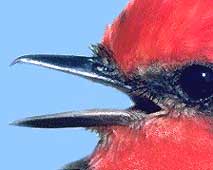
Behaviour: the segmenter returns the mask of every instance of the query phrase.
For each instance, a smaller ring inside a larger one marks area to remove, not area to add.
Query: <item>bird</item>
[[[92,153],[82,159],[64,166],[63,170],[213,170],[213,0],[130,0],[120,14],[106,29],[102,41],[91,47],[93,52],[92,56],[56,55],[35,54],[22,56],[16,59],[12,64],[23,63],[28,63],[80,76],[97,83],[112,87],[128,95],[133,102],[132,106],[126,109],[98,109],[82,111],[74,111],[41,116],[37,116],[15,121],[14,125],[36,128],[70,128],[81,127],[92,130],[99,134],[100,140]]]

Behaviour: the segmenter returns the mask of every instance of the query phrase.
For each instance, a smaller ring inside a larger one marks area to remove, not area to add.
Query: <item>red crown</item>
[[[184,62],[196,60],[208,61],[213,62],[213,0],[142,0],[132,0],[112,25],[108,26],[102,43],[114,53],[114,57],[117,63],[122,70],[127,73],[133,71],[141,65],[148,66],[152,63],[167,64],[171,65],[174,64],[183,64]]]

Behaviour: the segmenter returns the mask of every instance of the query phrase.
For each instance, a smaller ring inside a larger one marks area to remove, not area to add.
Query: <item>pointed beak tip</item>
[[[27,56],[21,56],[17,58],[8,66],[13,66],[19,63],[23,63],[26,58],[27,60]]]
[[[18,58],[14,60],[9,66],[11,67],[17,64],[17,62],[18,64],[20,59]]]
[[[23,123],[20,121],[14,121],[8,124],[11,126],[20,126],[18,127],[23,126]]]
[[[17,120],[13,122],[12,122],[8,124],[12,126],[23,127],[33,127],[33,125],[29,123],[31,123],[29,120],[25,119],[23,120]]]

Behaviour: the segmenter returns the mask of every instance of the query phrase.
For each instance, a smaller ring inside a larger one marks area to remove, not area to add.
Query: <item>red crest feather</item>
[[[124,72],[128,72],[132,71],[141,65],[145,66],[157,62],[161,64],[183,64],[184,62],[196,60],[207,61],[213,62],[213,0],[156,0],[132,0],[118,18],[114,22],[112,25],[108,26],[102,43],[114,53],[114,57],[118,65]]]

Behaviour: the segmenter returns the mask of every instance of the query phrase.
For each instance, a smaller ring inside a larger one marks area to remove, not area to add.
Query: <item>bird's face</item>
[[[126,170],[135,169],[140,170],[163,169],[194,169],[211,169],[213,160],[213,47],[213,4],[211,0],[190,2],[182,0],[178,1],[153,1],[133,0],[111,26],[109,26],[101,43],[93,47],[94,56],[90,57],[49,55],[29,55],[18,58],[14,63],[29,63],[78,75],[97,82],[114,87],[128,95],[135,104],[126,110],[90,110],[83,112],[69,112],[30,118],[15,122],[16,125],[44,128],[84,127],[96,130],[102,138],[93,154],[81,160],[69,165],[66,169],[116,170]]]

